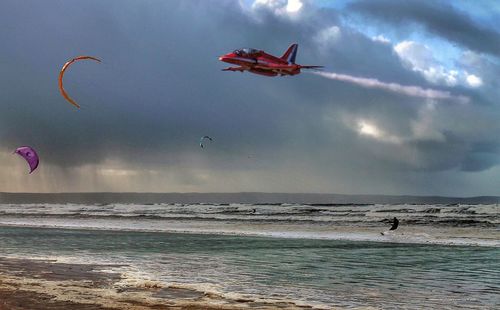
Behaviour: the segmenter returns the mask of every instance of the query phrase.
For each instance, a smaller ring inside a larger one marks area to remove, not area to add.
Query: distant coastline
[[[60,203],[95,204],[120,203],[154,204],[159,203],[213,203],[217,204],[232,203],[267,204],[295,203],[300,204],[325,204],[329,205],[342,204],[456,204],[497,204],[500,200],[500,196],[453,197],[436,196],[384,195],[358,195],[299,193],[274,193],[252,192],[226,193],[125,193],[107,192],[95,193],[89,192],[87,193],[0,193],[0,203],[7,204]]]

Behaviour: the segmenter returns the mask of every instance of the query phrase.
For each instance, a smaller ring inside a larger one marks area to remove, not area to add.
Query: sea
[[[181,288],[219,296],[225,299],[293,305],[321,309],[498,309],[500,305],[500,207],[495,204],[310,204],[277,203],[267,204],[206,203],[182,204],[169,203],[131,204],[124,203],[73,204],[38,203],[34,204],[0,204],[0,256],[8,258],[28,258],[70,263],[106,265],[109,272],[119,273],[125,282],[155,281],[166,287]],[[396,231],[388,232],[393,217],[399,218],[400,226]]]

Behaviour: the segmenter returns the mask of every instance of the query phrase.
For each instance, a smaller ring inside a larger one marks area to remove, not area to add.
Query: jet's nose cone
[[[218,59],[223,62],[231,62],[231,61],[234,57],[234,55],[230,53],[231,54],[226,54],[219,56],[219,58]]]

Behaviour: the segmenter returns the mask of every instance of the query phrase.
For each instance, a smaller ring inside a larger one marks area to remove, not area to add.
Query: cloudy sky
[[[33,1],[1,0],[0,5],[0,191],[28,192],[105,191],[167,192],[233,192],[237,191],[308,192],[358,194],[477,195],[500,195],[500,33],[497,28],[500,17],[500,5],[494,1],[394,1],[220,0],[206,1],[142,0]],[[297,76],[272,78],[245,73],[220,71],[226,67],[217,57],[239,47],[254,47],[279,56],[293,42],[299,43],[297,63],[326,66],[322,73],[303,73]],[[58,72],[66,60],[78,55],[90,55],[103,59],[101,64],[90,61],[75,63],[65,76],[66,91],[83,107],[78,111],[60,96],[57,86]],[[30,145],[38,150],[42,164],[34,174],[28,175],[27,165],[11,151],[22,145]],[[197,143],[202,135],[212,136],[215,141],[202,150]]]

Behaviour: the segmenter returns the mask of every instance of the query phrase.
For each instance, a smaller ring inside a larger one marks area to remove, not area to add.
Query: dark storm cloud
[[[3,2],[2,35],[4,42],[2,52],[7,60],[2,77],[3,98],[8,98],[1,125],[3,144],[12,148],[21,141],[37,145],[49,160],[62,166],[101,161],[111,153],[115,156],[136,158],[137,153],[155,154],[170,151],[169,160],[177,161],[176,154],[191,150],[201,134],[216,135],[218,143],[226,143],[231,153],[248,144],[254,147],[279,147],[297,133],[289,122],[295,121],[304,101],[312,116],[318,113],[312,105],[326,103],[331,94],[322,89],[332,89],[331,84],[324,83],[319,87],[313,86],[318,80],[303,76],[296,79],[268,79],[257,76],[229,74],[219,70],[225,66],[217,61],[217,56],[240,46],[257,46],[280,55],[291,42],[300,41],[300,61],[313,63],[315,59],[310,56],[314,45],[309,36],[325,25],[337,23],[333,11],[321,10],[322,19],[300,23],[276,16],[265,10],[256,11],[257,20],[245,14],[235,1],[219,2],[217,6],[204,2],[147,1],[143,3],[91,2],[78,3],[78,10],[70,9],[76,4],[64,2],[51,6],[35,3]],[[84,107],[78,112],[59,96],[55,81],[61,64],[69,58],[81,54],[96,55],[104,61],[100,64],[80,62],[74,65],[66,76],[66,89]],[[330,60],[321,59],[326,66],[344,68],[350,53],[344,51]],[[356,66],[368,75],[380,70],[381,57],[375,55],[377,61]],[[380,55],[367,39],[355,34],[352,41]],[[357,92],[356,88],[346,91],[338,87],[346,98]],[[397,71],[404,71],[393,57],[388,57]],[[355,60],[363,54],[356,49]]]
[[[220,71],[225,65],[216,60],[219,55],[243,46],[261,48],[273,54],[281,54],[292,41],[299,43],[298,63],[324,65],[326,70],[428,89],[437,88],[417,73],[406,69],[390,45],[374,41],[354,29],[343,25],[336,10],[309,6],[304,14],[294,18],[276,14],[264,6],[256,10],[240,7],[238,1],[93,1],[77,2],[1,1],[0,6],[0,84],[0,146],[8,151],[21,144],[30,144],[38,149],[46,163],[67,169],[117,160],[130,168],[158,172],[167,171],[196,190],[213,190],[196,171],[190,171],[191,162],[223,177],[245,171],[240,190],[323,191],[357,191],[404,191],[413,186],[404,183],[406,173],[434,172],[452,169],[481,170],[494,166],[500,141],[490,133],[500,129],[492,122],[494,114],[485,112],[473,102],[465,106],[454,102],[433,102],[434,109],[426,110],[427,100],[376,89],[369,89],[308,74],[292,77],[274,78]],[[84,54],[98,56],[103,63],[81,62],[73,65],[64,78],[67,91],[83,108],[78,111],[60,96],[57,89],[57,75],[62,64],[71,57]],[[363,136],[358,129],[362,120],[377,127],[385,136]],[[214,136],[215,140],[201,155],[197,140],[204,135]],[[320,41],[318,35],[332,27],[338,27],[339,37]],[[473,96],[470,89],[440,87],[454,95]],[[435,175],[419,174],[418,190],[427,190],[426,179]],[[487,149],[481,148],[477,141],[493,146]],[[162,189],[157,182],[151,187],[158,191]]]
[[[409,21],[415,22],[423,26],[430,32],[475,51],[500,56],[500,33],[495,29],[489,29],[479,24],[473,20],[464,12],[459,11],[449,4],[442,1],[419,1],[415,0],[397,1],[384,0],[376,1],[369,1],[363,0],[349,4],[348,8],[387,23],[391,23],[399,27],[401,26],[406,27]],[[477,5],[482,5],[479,1]]]
[[[229,143],[247,139],[256,143],[260,141],[246,136],[272,136],[280,130],[275,125],[285,113],[278,113],[273,105],[266,106],[267,114],[262,114],[251,95],[265,82],[254,79],[255,88],[242,87],[232,79],[224,77],[216,57],[234,47],[224,42],[234,42],[240,34],[231,30],[224,32],[225,23],[237,29],[246,29],[245,20],[232,1],[219,2],[217,8],[199,8],[197,3],[152,1],[142,3],[94,2],[78,3],[76,10],[70,9],[76,4],[64,2],[57,6],[49,6],[39,3],[3,2],[2,34],[3,42],[2,52],[8,60],[2,79],[3,98],[8,98],[7,109],[2,115],[2,140],[11,147],[22,141],[40,145],[45,153],[50,153],[47,160],[69,165],[102,160],[109,152],[118,151],[120,156],[126,157],[135,150],[154,152],[181,150],[197,143],[199,136],[206,134],[214,135]],[[80,62],[74,65],[66,74],[66,89],[84,107],[78,112],[60,97],[55,82],[59,68],[68,58],[80,54],[96,55],[103,60],[102,64]],[[275,122],[265,121],[271,115]],[[21,27],[7,27],[18,23]],[[225,128],[234,128],[230,133]]]

